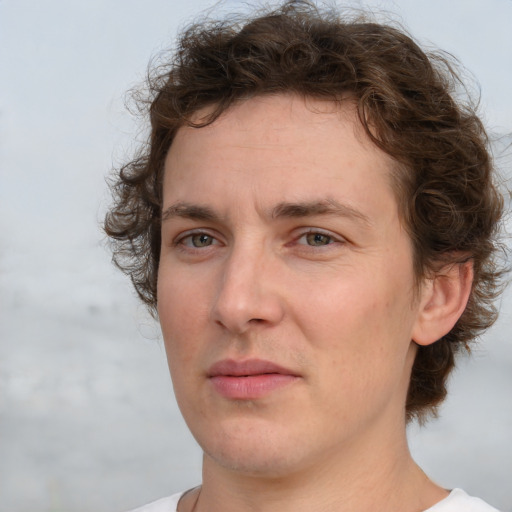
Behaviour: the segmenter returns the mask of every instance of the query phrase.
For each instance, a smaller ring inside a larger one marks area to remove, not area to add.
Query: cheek
[[[168,264],[160,267],[158,276],[157,291],[157,300],[159,319],[165,336],[167,330],[171,334],[178,333],[183,330],[185,331],[197,325],[206,311],[209,294],[206,281],[190,275],[174,265]]]
[[[338,285],[326,285],[319,288],[320,292],[308,295],[296,312],[296,321],[313,347],[328,358],[328,366],[341,378],[347,382],[374,378],[375,376],[399,371],[410,344],[410,334],[412,322],[412,310],[406,294],[404,280],[383,278],[382,274],[366,272],[356,276],[345,277]]]
[[[173,380],[179,369],[189,365],[198,349],[199,336],[204,327],[206,308],[203,299],[205,293],[190,285],[191,281],[170,272],[162,270],[159,274],[157,294],[157,308],[169,366]]]
[[[367,280],[353,277],[347,278],[341,277],[338,283],[332,281],[324,284],[315,292],[306,294],[300,290],[295,293],[297,307],[295,314],[296,320],[308,334],[308,338],[327,341],[334,344],[334,349],[338,345],[337,340],[342,338],[346,344],[363,349],[366,342],[376,343],[377,333],[383,334],[387,324],[391,324],[394,316],[394,301],[382,289],[381,283],[374,279]]]
[[[172,280],[172,276],[159,276],[158,295],[158,314],[164,342],[167,360],[175,396],[180,408],[185,414],[188,409],[190,401],[188,393],[195,390],[192,377],[193,373],[189,370],[195,367],[197,362],[199,326],[198,317],[196,311],[192,306],[197,300],[191,290],[185,289],[180,284],[179,279]]]

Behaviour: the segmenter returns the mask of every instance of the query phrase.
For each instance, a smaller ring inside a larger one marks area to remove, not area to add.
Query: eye
[[[204,233],[194,233],[196,234],[191,234],[182,238],[178,240],[178,244],[184,245],[184,246],[192,248],[202,248],[210,246],[216,243],[216,241],[214,237],[208,234]]]
[[[321,246],[329,245],[333,241],[331,236],[320,232],[311,232],[306,234],[302,237],[307,245],[316,247]]]
[[[345,238],[338,234],[334,233],[314,227],[302,228],[294,238],[290,246],[295,246],[303,252],[317,255],[326,253],[336,249],[340,249],[344,247],[347,241]]]

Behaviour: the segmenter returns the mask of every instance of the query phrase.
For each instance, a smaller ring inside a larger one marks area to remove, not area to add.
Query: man
[[[471,107],[457,104],[450,92],[456,78],[443,58],[428,57],[405,33],[361,19],[347,20],[304,3],[291,2],[246,22],[209,23],[192,27],[183,35],[173,63],[151,82],[151,134],[147,151],[123,168],[114,187],[116,202],[106,221],[106,231],[114,240],[115,261],[131,278],[141,299],[159,316],[177,401],[189,427],[204,452],[202,486],[139,509],[146,512],[316,511],[399,512],[490,511],[495,509],[457,489],[450,492],[431,481],[412,460],[406,441],[406,422],[432,414],[446,395],[445,381],[454,364],[454,355],[495,320],[494,300],[501,274],[494,261],[496,232],[503,204],[494,184],[485,131]]]

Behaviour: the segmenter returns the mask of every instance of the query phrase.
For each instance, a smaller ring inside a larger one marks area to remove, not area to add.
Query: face
[[[413,298],[413,269],[411,243],[401,224],[391,184],[391,159],[368,141],[350,103],[339,105],[285,95],[254,98],[236,105],[211,125],[200,129],[181,127],[169,152],[165,167],[161,257],[158,278],[158,310],[176,397],[188,425],[212,465],[250,474],[286,474],[370,448],[375,450],[403,427],[405,400],[414,353],[411,340],[419,309]]]

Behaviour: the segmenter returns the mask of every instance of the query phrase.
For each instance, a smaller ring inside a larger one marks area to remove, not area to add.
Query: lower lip
[[[211,377],[210,380],[215,390],[224,397],[232,399],[247,400],[261,398],[288,385],[298,378],[292,375],[274,373],[272,374],[262,374],[247,376],[223,376],[225,375]]]

